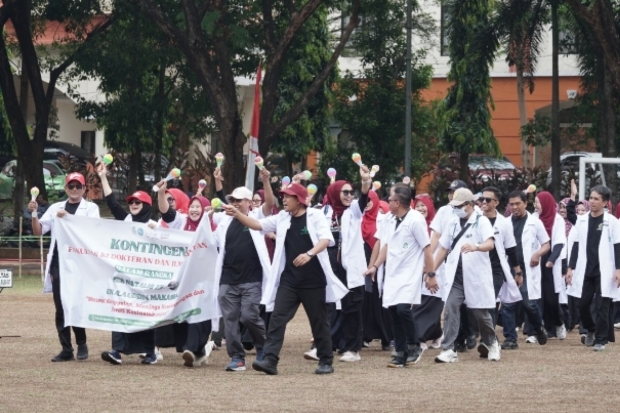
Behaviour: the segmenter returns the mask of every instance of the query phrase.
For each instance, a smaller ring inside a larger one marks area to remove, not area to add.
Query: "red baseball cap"
[[[67,175],[65,182],[67,184],[72,181],[76,181],[83,185],[85,185],[85,180],[84,176],[80,173],[76,172],[74,172]]]
[[[307,202],[308,194],[307,189],[303,186],[297,183],[293,183],[285,189],[279,191],[279,195],[281,196],[285,194],[297,197],[299,202],[307,207],[308,206]]]
[[[129,202],[133,199],[136,199],[143,203],[147,204],[151,206],[152,206],[152,199],[150,195],[143,191],[137,191],[127,197],[125,201]]]

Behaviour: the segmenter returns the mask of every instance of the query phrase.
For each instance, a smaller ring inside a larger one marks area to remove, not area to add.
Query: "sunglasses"
[[[466,202],[464,203],[459,206],[454,206],[453,204],[452,208],[455,209],[461,209],[467,205],[468,205],[468,202]]]
[[[343,190],[340,192],[346,196],[353,196],[354,192],[353,190]]]
[[[170,205],[171,204],[175,202],[175,199],[171,197],[169,197],[168,199],[167,197],[167,201]]]
[[[141,205],[142,203],[142,202],[136,199],[133,199],[128,202],[128,205]]]
[[[83,189],[83,185],[81,184],[75,184],[71,183],[67,185],[67,188],[70,190],[75,190],[73,189],[81,190]]]
[[[480,202],[489,204],[493,201],[497,201],[496,199],[492,198],[482,197],[480,197],[478,198]]]
[[[240,199],[230,198],[229,201],[231,204],[234,203],[240,203],[244,200],[242,199]],[[257,201],[252,201],[255,202]]]

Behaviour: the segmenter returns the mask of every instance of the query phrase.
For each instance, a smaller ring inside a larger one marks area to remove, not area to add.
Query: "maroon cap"
[[[66,176],[66,184],[67,184],[72,181],[76,181],[83,185],[85,185],[85,180],[84,176],[80,173],[76,172],[73,172]]]
[[[143,203],[147,204],[152,206],[152,198],[146,192],[142,191],[137,191],[132,194],[126,198],[127,203],[128,202],[133,199],[136,199]]]
[[[279,191],[279,195],[281,196],[285,194],[297,197],[299,202],[307,207],[308,206],[307,201],[308,193],[306,188],[300,184],[294,183],[285,188]]]

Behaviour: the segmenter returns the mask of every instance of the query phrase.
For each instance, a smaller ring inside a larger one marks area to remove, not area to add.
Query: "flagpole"
[[[258,143],[260,119],[260,100],[261,92],[260,85],[262,74],[261,66],[259,65],[257,69],[254,97],[252,120],[246,168],[246,177],[245,186],[253,192],[254,192],[255,171],[256,169],[254,162],[255,158],[259,155],[258,147]]]

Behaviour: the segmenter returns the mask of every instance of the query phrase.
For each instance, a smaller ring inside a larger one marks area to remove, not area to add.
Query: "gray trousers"
[[[245,358],[245,352],[241,340],[240,327],[239,323],[244,324],[248,328],[255,347],[260,348],[264,346],[266,333],[264,322],[261,318],[259,308],[261,297],[262,283],[259,282],[234,285],[220,285],[218,296],[218,300],[223,317],[227,350],[230,357],[236,357]]]
[[[458,335],[460,324],[460,306],[465,302],[465,297],[463,285],[454,283],[445,304],[443,325],[444,331],[444,339],[442,343],[442,349],[445,350],[453,349],[455,341]],[[496,336],[491,315],[488,309],[468,309],[477,322],[479,331],[481,335],[482,342],[489,346],[495,342]]]

